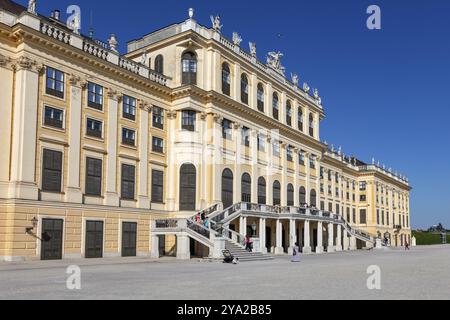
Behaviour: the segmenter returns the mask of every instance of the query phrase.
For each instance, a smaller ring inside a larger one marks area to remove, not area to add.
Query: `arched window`
[[[233,204],[233,174],[231,170],[229,169],[225,169],[222,174],[222,198],[223,206],[224,208],[228,208],[232,206]]]
[[[314,137],[314,126],[315,128],[314,122],[314,118],[312,114],[310,114],[309,117],[309,135],[312,137]]]
[[[315,190],[313,188],[310,193],[310,206],[315,207],[317,206],[317,195]]]
[[[290,126],[292,125],[292,106],[290,101],[288,100],[286,104],[286,124]]]
[[[303,113],[302,108],[299,107],[298,112],[298,120],[297,118],[298,124],[298,130],[302,131],[304,130],[303,121]]]
[[[287,206],[294,206],[294,188],[292,184],[288,184],[287,189]]]
[[[183,54],[182,59],[182,84],[185,85],[196,85],[197,83],[197,58],[195,54],[191,52],[187,52]]]
[[[242,176],[241,183],[241,187],[242,197],[241,201],[244,202],[250,203],[251,201],[251,177],[248,173],[244,173]]]
[[[246,74],[242,74],[241,77],[241,102],[247,104],[248,104],[249,88],[248,78]]]
[[[262,84],[260,82],[257,87],[257,107],[260,112],[264,112],[265,106],[265,97],[264,88]]]
[[[281,205],[281,186],[279,181],[275,181],[273,184],[273,205]]]
[[[261,176],[258,180],[258,204],[266,204],[266,180],[262,177]]]
[[[164,59],[162,55],[158,55],[155,59],[155,71],[158,73],[163,74],[164,72]]]
[[[180,191],[179,195],[180,211],[196,211],[196,169],[194,165],[190,164],[183,164],[180,170]]]
[[[299,195],[299,201],[301,206],[305,205],[306,203],[306,189],[302,186],[301,188],[300,186]]]
[[[273,118],[277,120],[279,119],[279,100],[278,95],[279,94],[275,93],[273,95]]]
[[[231,75],[229,66],[227,63],[223,63],[222,68],[222,93],[228,96],[230,96],[231,80]]]

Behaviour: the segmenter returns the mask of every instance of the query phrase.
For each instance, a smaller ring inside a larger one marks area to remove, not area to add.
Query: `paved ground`
[[[303,256],[301,263],[291,263],[288,257],[281,257],[273,261],[244,263],[237,265],[196,261],[186,262],[178,262],[171,259],[152,261],[141,258],[44,262],[33,262],[18,264],[0,263],[0,299],[171,299],[175,300],[186,299],[192,300],[245,299],[257,300],[266,299],[284,300],[301,299],[450,299],[450,246],[434,246],[432,247],[417,247],[408,252],[401,250],[377,251],[362,251],[319,255]],[[81,269],[81,290],[67,290],[66,285],[66,267],[77,263]],[[367,290],[367,268],[372,265],[378,265],[381,270],[381,290]]]

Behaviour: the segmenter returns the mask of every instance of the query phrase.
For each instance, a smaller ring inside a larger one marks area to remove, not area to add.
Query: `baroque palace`
[[[265,62],[258,61],[256,44],[251,43],[248,52],[241,46],[242,38],[235,32],[230,41],[222,34],[220,17],[211,17],[212,27],[204,27],[195,21],[193,8],[185,21],[154,32],[128,43],[128,54],[119,55],[117,38],[113,35],[105,42],[80,34],[80,17],[76,14],[69,24],[63,23],[58,9],[48,17],[36,13],[36,0],[24,7],[9,0],[0,0],[0,183],[0,260],[97,258],[104,257],[173,255],[180,259],[188,259],[193,256],[219,258],[225,248],[237,253],[242,251],[242,240],[247,234],[254,239],[254,259],[291,252],[296,242],[304,254],[351,250],[384,246],[400,246],[411,242],[409,203],[410,186],[406,178],[375,162],[365,163],[329,146],[320,140],[320,122],[326,116],[318,90],[300,84],[297,76],[287,79],[281,61],[282,53],[270,52]]]

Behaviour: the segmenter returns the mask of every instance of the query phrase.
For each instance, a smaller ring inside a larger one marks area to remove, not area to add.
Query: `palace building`
[[[64,24],[57,9],[48,17],[36,13],[36,1],[29,1],[28,9],[9,0],[0,0],[0,185],[0,260],[10,261],[140,256],[174,255],[181,259],[193,257],[220,257],[222,249],[242,250],[242,238],[248,234],[254,238],[254,256],[289,253],[297,242],[304,254],[351,250],[382,245],[400,246],[411,241],[409,196],[411,188],[406,178],[376,162],[366,163],[322,142],[319,127],[326,114],[318,90],[300,84],[297,75],[287,80],[281,61],[282,53],[270,52],[264,62],[258,59],[256,44],[251,43],[248,51],[242,47],[242,38],[235,32],[230,40],[223,35],[220,17],[212,18],[212,27],[201,26],[194,18],[194,11],[190,9],[188,19],[128,42],[126,55],[119,54],[114,34],[105,42],[80,34],[79,18],[75,17],[71,25]]]

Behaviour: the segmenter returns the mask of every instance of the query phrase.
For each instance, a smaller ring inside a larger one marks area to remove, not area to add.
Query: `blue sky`
[[[371,161],[372,157],[408,176],[414,189],[411,194],[412,227],[421,228],[440,222],[450,229],[450,100],[448,96],[450,91],[450,0],[406,0],[374,1],[354,0],[338,1],[332,0],[224,1],[184,0],[144,1],[140,0],[116,1],[37,1],[37,6],[39,13],[48,15],[53,8],[64,12],[68,5],[77,4],[81,7],[83,32],[87,33],[92,18],[96,38],[105,39],[112,33],[116,33],[124,53],[126,42],[173,23],[186,20],[188,7],[195,7],[195,19],[202,24],[210,26],[209,14],[221,14],[223,26],[223,33],[230,38],[233,31],[239,32],[244,40],[243,44],[246,48],[249,40],[257,42],[259,59],[264,59],[268,51],[279,50],[284,53],[283,63],[289,73],[295,71],[300,75],[300,80],[320,89],[327,116],[321,126],[321,138],[342,147],[345,154],[354,154],[366,161]],[[382,14],[382,30],[369,31],[366,27],[366,8],[372,4],[380,5]]]

